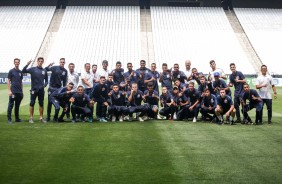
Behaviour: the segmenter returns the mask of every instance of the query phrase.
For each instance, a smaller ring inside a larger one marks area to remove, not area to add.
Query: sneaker
[[[8,124],[12,124],[12,120],[10,119],[8,119]]]
[[[65,122],[65,120],[61,118],[60,119],[59,117],[58,122]]]
[[[30,118],[29,121],[29,123],[34,123],[33,118]]]
[[[58,119],[57,118],[53,118],[53,122],[58,122]]]
[[[217,123],[217,118],[213,118],[211,122],[212,123]]]
[[[234,122],[237,123],[244,123],[240,120],[242,119],[238,119]]]
[[[41,118],[40,121],[42,123],[47,123],[47,121],[43,118]]]
[[[93,123],[93,121],[92,117],[89,117],[88,120],[89,123]]]
[[[123,116],[121,116],[123,115],[119,116],[119,121],[122,122],[123,122]]]
[[[145,121],[141,118],[143,117],[138,117],[138,119],[140,122],[144,122]]]
[[[131,122],[133,119],[132,117],[129,117],[128,120],[129,121]]]
[[[99,121],[100,122],[109,122],[104,118],[100,118]]]
[[[176,120],[177,118],[177,116],[175,112],[173,115],[173,119]]]
[[[234,125],[234,121],[232,121],[234,120],[230,121],[230,125]]]
[[[148,116],[144,116],[142,117],[143,121],[144,121],[148,120]]]
[[[126,117],[125,115],[123,119],[126,121],[130,120],[129,119],[129,116],[127,115]]]
[[[197,122],[197,120],[195,116],[193,119],[193,123]]]
[[[157,118],[159,120],[163,119],[158,113]]]
[[[271,120],[268,120],[268,121],[269,126],[272,122]]]
[[[15,122],[24,122],[20,119],[16,119]]]
[[[112,122],[115,122],[116,120],[116,116],[113,115],[112,118]],[[102,119],[104,118],[100,118],[100,123],[101,121],[102,123],[101,119]]]

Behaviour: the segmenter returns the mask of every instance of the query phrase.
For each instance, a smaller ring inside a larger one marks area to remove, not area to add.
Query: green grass
[[[79,123],[75,124],[67,123],[57,124],[53,123],[43,124],[38,123],[30,124],[26,122],[9,125],[6,120],[7,92],[6,86],[0,86],[1,103],[0,112],[0,183],[84,183],[281,183],[282,179],[281,171],[282,167],[282,143],[281,104],[282,96],[280,95],[273,105],[273,123],[270,127],[266,124],[259,126],[246,126],[240,125],[230,126],[226,125],[222,126],[200,122],[196,123],[186,122],[164,121],[109,123]],[[26,92],[21,110],[22,118],[28,121],[28,106],[29,96]],[[277,93],[282,94],[281,87]],[[28,92],[28,86],[24,90]]]

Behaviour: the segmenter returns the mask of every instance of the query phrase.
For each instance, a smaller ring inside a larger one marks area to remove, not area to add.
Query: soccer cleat
[[[34,123],[33,118],[30,118],[29,121],[29,123]]]
[[[144,122],[143,118],[142,117],[138,117],[138,119],[140,122]]]
[[[269,125],[273,122],[271,120],[268,120],[268,125]]]
[[[125,115],[123,119],[126,121],[130,120],[129,119],[129,116],[127,115],[126,117]]]
[[[157,118],[159,120],[163,119],[158,113]]]
[[[20,119],[16,119],[15,122],[24,122]]]
[[[243,123],[241,119],[238,119],[234,122],[237,123]]]
[[[123,115],[119,116],[119,122],[123,122],[123,116],[121,116]]]
[[[104,118],[100,118],[100,120],[98,121],[103,122],[109,122]]]
[[[112,118],[112,122],[115,122],[116,120],[116,116],[113,115]],[[102,123],[101,119],[102,119],[104,118],[100,118],[100,123],[101,121]]]
[[[230,125],[234,125],[234,121],[232,121],[234,120],[230,121]]]
[[[173,115],[173,120],[176,120],[177,118],[177,116],[175,112]]]
[[[197,120],[195,116],[193,119],[193,123],[197,122]]]

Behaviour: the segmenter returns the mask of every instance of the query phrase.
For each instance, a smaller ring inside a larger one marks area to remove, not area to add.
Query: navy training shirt
[[[225,98],[220,97],[222,96],[217,96],[217,101],[218,105],[222,107],[224,109],[230,109],[231,105],[233,105],[233,102],[231,97],[227,95],[226,96]]]
[[[189,88],[185,90],[184,93],[185,96],[190,99],[191,103],[192,106],[196,101],[200,99],[200,95],[199,91],[195,89],[192,91],[191,92]]]
[[[137,92],[133,95],[132,96],[132,100],[133,101],[129,102],[130,106],[137,106],[141,105],[141,104],[143,100],[143,92],[141,90],[137,90]],[[128,91],[127,93],[128,99],[131,93],[131,91]]]
[[[226,83],[223,79],[219,79],[218,81],[213,81],[213,87],[216,88],[227,88],[227,84]],[[230,96],[231,96],[231,90],[229,89],[230,90],[225,90],[227,95]],[[216,94],[219,95],[220,95],[220,93],[218,90]]]
[[[65,68],[58,66],[54,66],[50,67],[45,67],[46,71],[50,71],[52,72],[51,75],[49,83],[49,86],[54,88],[58,88],[63,87],[67,85],[67,81],[68,77],[67,79],[68,72]]]
[[[262,101],[257,100],[253,100],[252,97],[252,95],[256,97],[261,97],[259,96],[257,91],[253,89],[249,89],[251,90],[249,92],[245,92],[242,94],[242,98],[245,103],[247,103],[254,104],[254,105],[261,102]]]
[[[45,88],[48,84],[48,76],[47,71],[43,68],[36,67],[32,67],[28,69],[27,70],[28,65],[27,65],[23,68],[22,72],[25,73],[30,73],[31,77],[31,90],[38,91],[40,90],[44,90],[44,86]]]
[[[108,97],[108,88],[106,84],[100,84],[100,83],[96,85],[93,89],[90,96],[91,98],[95,98],[93,99],[98,103],[103,103],[107,101]]]
[[[243,91],[243,84],[245,83],[240,82],[236,82],[235,80],[236,78],[240,80],[246,79],[245,78],[245,77],[242,72],[238,71],[237,70],[234,74],[232,73],[229,77],[230,84],[231,83],[233,84],[235,89],[234,92],[234,96],[238,97],[238,96],[242,95]]]
[[[163,87],[167,87],[168,90],[171,90],[172,88],[172,84],[171,73],[166,71],[167,72],[163,72],[162,75],[162,79],[161,86]]]
[[[157,96],[158,98],[158,93],[155,91],[154,90],[150,92],[147,90],[144,92],[144,95],[149,95],[145,97],[146,103],[150,104],[151,105],[158,105],[158,100]],[[152,96],[154,93],[155,97]]]
[[[205,109],[206,107],[206,109],[209,108],[210,105],[214,111],[215,107],[216,109],[217,103],[217,97],[215,95],[211,94],[209,97],[205,96],[203,98],[201,104],[201,109],[203,104]]]
[[[8,74],[8,78],[10,81],[11,86],[11,90],[13,94],[16,93],[23,93],[22,88],[22,83],[23,75],[21,70],[18,70],[14,68],[10,70]]]
[[[113,74],[113,79],[114,83],[119,85],[120,83],[124,81],[124,69],[122,68],[119,70],[114,69],[111,73]]]
[[[84,93],[81,95],[77,94],[79,93],[75,93],[71,96],[76,100],[74,100],[73,105],[80,107],[84,107],[88,105],[90,101],[90,100],[89,96]]]
[[[111,105],[116,106],[126,106],[126,102],[127,102],[126,98],[126,94],[125,96],[122,91],[118,91],[116,94],[113,90],[111,93],[110,100],[111,98]]]

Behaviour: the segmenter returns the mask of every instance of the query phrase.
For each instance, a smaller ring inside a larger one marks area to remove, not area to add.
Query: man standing
[[[157,64],[153,63],[151,64],[151,68],[150,72],[149,72],[145,74],[145,78],[144,83],[146,84],[150,82],[154,83],[153,84],[153,89],[158,92],[159,95],[159,93],[158,80],[160,76],[159,72],[157,71],[156,70],[156,65]]]
[[[147,84],[145,84],[145,75],[149,73],[150,71],[150,69],[146,68],[146,62],[145,60],[141,60],[140,63],[140,68],[136,70],[139,74],[140,75],[140,79],[138,84],[139,90],[141,90],[144,94],[144,92],[147,88]]]
[[[10,124],[12,123],[12,119],[11,115],[14,104],[15,104],[15,110],[14,108],[15,116],[15,122],[19,122],[23,121],[19,118],[19,109],[21,102],[23,98],[22,81],[23,77],[22,72],[19,68],[20,63],[20,59],[16,58],[15,57],[14,62],[15,67],[9,71],[8,76],[8,81],[7,81],[9,93],[9,100],[7,113],[8,123]]]
[[[103,76],[107,79],[106,80],[108,79],[108,74],[109,76],[110,72],[108,68],[108,61],[107,60],[103,60],[102,63],[102,69],[100,70],[98,70],[99,75],[98,79],[101,77],[99,76]]]
[[[162,87],[167,87],[167,90],[170,92],[172,92],[172,87],[173,89],[172,84],[171,73],[166,63],[164,63],[163,62],[162,67],[163,72],[160,73],[159,83],[160,82]]]
[[[82,73],[81,78],[79,85],[81,85],[84,89],[85,94],[89,95],[93,87],[93,75],[90,70],[90,63],[85,63],[84,67],[85,69],[86,70]]]
[[[274,84],[273,79],[268,73],[267,75],[267,67],[266,65],[262,65],[261,67],[261,71],[262,75],[257,78],[256,83],[256,89],[259,89],[258,93],[261,98],[263,102],[263,105],[266,104],[268,112],[268,124],[271,124],[272,118],[272,101],[271,88],[272,88],[274,95],[275,100],[277,97],[277,93],[276,88]],[[263,108],[261,112],[262,114],[263,110]]]
[[[216,64],[214,60],[211,60],[210,62],[210,66],[212,70],[209,72],[209,74],[208,79],[213,82],[215,80],[214,77],[214,73],[217,72],[220,74],[219,77],[220,78],[224,79],[225,80],[227,79],[226,75],[223,70],[224,69],[218,68],[217,69]]]
[[[40,122],[45,123],[47,123],[46,122],[43,117],[44,103],[44,96],[45,92],[44,89],[48,84],[48,76],[47,72],[42,66],[44,62],[44,58],[40,57],[37,60],[37,65],[36,67],[32,67],[28,69],[27,69],[30,64],[33,61],[29,61],[22,71],[24,73],[30,73],[31,77],[31,87],[30,94],[31,92],[30,101],[30,110],[29,108],[30,113],[30,117],[29,121],[30,123],[34,123],[33,117],[34,113],[34,106],[36,99],[37,98],[38,98],[39,104]]]
[[[116,64],[116,69],[115,69],[111,72],[113,76],[114,83],[120,85],[120,83],[124,81],[124,69],[120,67],[122,67],[122,65],[120,61],[117,61]]]
[[[185,63],[185,69],[184,74],[185,74],[187,79],[191,76],[192,72],[191,65],[191,61],[190,60],[186,60]],[[187,81],[188,83],[188,80]]]
[[[130,81],[130,84],[135,83],[137,83],[139,80],[139,73],[133,70],[133,68],[132,63],[127,63],[127,67],[128,71],[124,73],[125,82],[126,81]]]
[[[236,110],[236,116],[237,118],[236,123],[241,123],[240,112],[240,98],[242,95],[244,91],[243,88],[243,84],[246,83],[245,77],[242,72],[236,70],[236,65],[233,63],[230,64],[230,69],[232,73],[229,78],[229,87],[233,87],[233,85],[235,89],[234,92],[234,106]]]
[[[180,84],[183,85],[187,79],[186,74],[185,76],[184,72],[180,71],[179,68],[179,64],[175,63],[177,64],[174,64],[174,70],[172,72],[172,81],[174,81],[178,80],[182,83]]]
[[[77,87],[79,82],[79,77],[78,73],[74,71],[75,65],[74,63],[70,63],[68,66],[69,70],[68,73],[68,83],[72,83],[74,84],[73,88],[75,91]]]
[[[45,68],[46,71],[52,71],[49,83],[48,94],[48,99],[47,112],[47,116],[46,120],[47,122],[50,121],[50,116],[52,108],[52,103],[50,97],[50,96],[53,92],[62,87],[65,87],[67,83],[67,79],[68,73],[66,69],[64,68],[65,62],[65,58],[62,58],[61,57],[59,66],[51,66],[55,63],[48,64],[50,65]],[[52,120],[57,121],[55,118]]]

